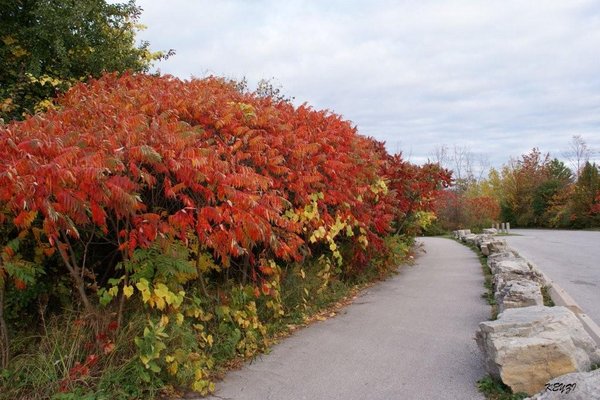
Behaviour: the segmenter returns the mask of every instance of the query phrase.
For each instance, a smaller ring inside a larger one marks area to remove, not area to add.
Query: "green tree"
[[[597,214],[593,212],[600,189],[600,174],[598,168],[595,163],[586,162],[580,172],[576,183],[575,188],[570,200],[570,209],[572,225],[578,228],[585,228],[600,225],[600,220]]]
[[[544,165],[545,175],[545,179],[541,181],[534,191],[531,205],[533,212],[536,225],[548,226],[551,224],[552,215],[549,211],[558,194],[566,189],[572,182],[573,178],[571,170],[561,161],[556,158]]]
[[[0,70],[0,117],[6,121],[23,118],[27,114],[46,110],[52,106],[50,99],[68,88],[76,82],[99,76],[106,71],[120,71],[131,70],[135,72],[147,71],[155,60],[170,56],[172,52],[150,52],[148,42],[136,43],[136,33],[143,28],[138,22],[141,10],[132,0],[126,3],[110,4],[103,0],[0,0],[0,58],[2,66]]]
[[[506,165],[502,169],[502,189],[503,195],[501,207],[501,213],[502,219],[509,221],[515,226],[523,227],[532,226],[539,224],[536,218],[536,214],[532,205],[534,201],[535,194],[542,183],[547,182],[549,158],[549,154],[542,154],[536,147],[527,154],[522,155],[521,158]]]

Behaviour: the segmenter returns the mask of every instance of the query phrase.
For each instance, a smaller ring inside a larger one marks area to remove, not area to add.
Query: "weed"
[[[541,292],[543,297],[543,302],[544,306],[550,307],[554,307],[556,305],[555,304],[551,297],[549,292],[550,288],[549,286],[544,286],[541,288]]]
[[[455,239],[459,243],[471,249],[478,257],[484,277],[484,283],[485,291],[482,295],[482,299],[483,297],[491,307],[491,315],[490,319],[493,320],[497,319],[497,305],[496,300],[494,295],[493,280],[493,276],[492,272],[487,263],[487,259],[476,246],[467,244]]]
[[[16,342],[14,348],[19,348],[19,352],[13,359],[9,369],[4,370],[0,377],[0,399],[26,398],[31,400],[52,398],[61,399],[92,399],[130,398],[152,396],[158,392],[158,381],[150,384],[141,381],[139,368],[141,368],[132,339],[142,331],[144,322],[140,315],[134,315],[123,329],[114,330],[110,324],[98,333],[97,326],[89,320],[80,318],[76,312],[71,311],[51,318],[39,334],[22,338]]]
[[[488,400],[521,400],[526,398],[528,394],[522,393],[512,393],[511,389],[500,381],[491,377],[492,376],[486,376],[478,381],[477,384],[479,391],[485,395]]]
[[[143,308],[141,302],[131,304],[125,313],[123,325],[119,329],[108,319],[114,316],[109,306],[104,311],[106,321],[84,318],[77,311],[65,312],[48,318],[35,334],[16,336],[12,343],[13,358],[9,369],[0,371],[0,400],[19,398],[68,400],[83,399],[152,399],[175,389],[166,385],[176,378],[183,383],[193,380],[195,369],[190,366],[191,355],[202,371],[202,380],[209,384],[227,370],[260,353],[268,350],[268,345],[302,326],[332,315],[361,289],[394,273],[394,268],[368,268],[353,277],[330,276],[324,288],[324,279],[319,273],[322,267],[317,258],[311,258],[302,263],[293,263],[285,266],[281,276],[280,286],[282,315],[275,315],[268,303],[269,296],[256,296],[251,286],[243,286],[231,280],[208,285],[204,288],[187,287],[186,298],[196,299],[193,310],[202,310],[193,324],[184,321],[178,324],[175,317],[163,326],[166,336],[161,336],[159,341],[150,341],[153,328],[161,328],[156,310]],[[407,262],[412,254],[410,239],[398,236],[385,243],[393,250],[391,261],[397,266]],[[162,351],[170,362],[166,363],[156,357],[152,376],[141,361],[141,355],[154,356],[146,351],[149,345],[154,350],[158,342],[165,347]],[[180,358],[176,366],[172,361]]]

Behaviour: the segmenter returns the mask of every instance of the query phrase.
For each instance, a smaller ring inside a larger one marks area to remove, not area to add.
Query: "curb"
[[[566,307],[574,313],[581,322],[587,332],[594,340],[599,347],[600,345],[600,328],[588,315],[583,312],[579,306],[569,294],[557,284],[552,281],[549,281],[550,284],[549,293],[552,299],[556,305]]]
[[[588,316],[568,293],[551,279],[536,265],[529,260],[525,259],[525,260],[535,271],[541,275],[545,284],[548,288],[548,292],[553,302],[558,306],[562,306],[568,308],[581,322],[585,330],[600,348],[600,326]],[[453,235],[461,241],[460,237],[460,231],[455,231]],[[466,232],[470,233],[470,229],[462,232],[466,233]],[[507,245],[507,249],[514,251],[509,247]]]
[[[562,306],[567,308],[574,313],[577,318],[579,319],[587,333],[588,333],[600,348],[600,328],[581,308],[575,301],[561,286],[557,284],[551,279],[536,265],[528,261],[529,264],[533,266],[536,271],[541,274],[548,287],[548,292],[556,306]]]

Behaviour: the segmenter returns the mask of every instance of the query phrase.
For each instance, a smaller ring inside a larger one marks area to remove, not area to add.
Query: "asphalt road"
[[[384,400],[401,399],[483,399],[476,387],[476,381],[485,375],[482,360],[473,338],[479,322],[489,318],[490,309],[481,297],[483,290],[483,280],[479,263],[473,252],[454,241],[438,238],[424,238],[426,253],[418,257],[416,265],[404,267],[398,275],[369,289],[334,318],[314,324],[297,332],[274,347],[271,353],[255,360],[238,371],[231,372],[218,384],[214,399],[341,399],[345,400],[360,399]]]
[[[600,232],[584,231],[530,230],[515,229],[510,232],[521,236],[506,236],[507,243],[524,257],[533,263],[566,291],[577,302],[584,312],[598,324],[600,324]]]

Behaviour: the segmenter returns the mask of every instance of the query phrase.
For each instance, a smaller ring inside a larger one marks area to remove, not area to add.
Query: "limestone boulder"
[[[487,257],[487,256],[491,255],[489,247],[488,248],[489,242],[484,242],[480,244],[480,250],[483,255]]]
[[[493,268],[493,265],[499,261],[516,259],[521,257],[514,251],[507,248],[506,250],[501,251],[491,254],[490,255],[487,259],[487,263],[490,268]]]
[[[474,245],[475,244],[475,240],[477,235],[469,233],[461,237],[461,241],[466,243]]]
[[[488,229],[483,229],[482,233],[483,232],[485,234],[494,235],[498,233],[498,230],[494,228],[486,228]]]
[[[503,240],[493,239],[488,245],[489,250],[490,254],[498,253],[501,252],[506,251],[509,249],[505,240]]]
[[[525,307],[543,305],[543,298],[540,284],[534,281],[525,279],[520,279],[518,280],[512,280],[505,282],[501,290],[495,292],[495,297],[499,313],[509,308]]]
[[[475,243],[479,248],[484,243],[490,242],[494,240],[493,236],[488,234],[479,234],[481,235],[476,235],[475,242]]]
[[[520,257],[513,257],[509,256],[508,258],[495,259],[488,263],[491,270],[492,274],[505,274],[509,273],[519,275],[525,275],[531,272],[531,267],[529,263],[524,259]]]
[[[502,252],[502,257],[492,257],[488,258],[488,265],[493,275],[493,283],[495,291],[498,292],[502,290],[508,281],[517,280],[530,280],[536,282],[541,286],[545,286],[547,284],[543,275],[529,263],[524,259],[510,252]]]
[[[501,253],[508,250],[507,246],[505,241],[496,239],[492,237],[488,240],[484,240],[480,242],[479,247],[483,255],[488,256],[488,257],[492,255],[497,253]]]
[[[491,375],[500,379],[516,393],[523,392],[532,395],[544,389],[545,383],[554,378],[572,372],[588,371],[592,364],[600,362],[600,351],[593,339],[589,336],[576,316],[565,307],[532,306],[521,308],[510,308],[499,314],[497,320],[480,323],[476,336],[477,343],[483,353],[487,372]]]
[[[600,369],[589,372],[580,372],[563,375],[553,379],[545,384],[543,390],[539,393],[528,399],[531,400],[559,400],[563,399],[574,400],[600,400]]]
[[[463,237],[472,233],[471,232],[469,229],[462,229],[464,230],[460,230],[454,231],[455,235],[455,239],[456,238],[460,240],[463,241]]]

